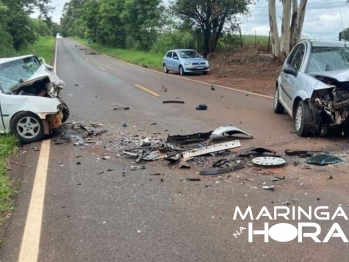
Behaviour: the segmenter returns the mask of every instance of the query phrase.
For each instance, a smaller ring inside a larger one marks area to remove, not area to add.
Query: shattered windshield
[[[19,83],[21,79],[25,80],[30,78],[37,71],[40,66],[40,64],[36,57],[32,56],[1,64],[0,65],[0,90],[4,93],[10,93],[10,90]]]
[[[313,47],[312,50],[308,66],[306,71],[309,73],[312,72],[330,71],[334,70],[349,69],[349,48],[343,47]]]
[[[184,51],[179,51],[179,54],[181,58],[197,58],[201,56],[195,51],[193,50],[186,50]]]

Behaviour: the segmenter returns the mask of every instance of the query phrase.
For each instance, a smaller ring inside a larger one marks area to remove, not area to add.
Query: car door
[[[165,61],[165,63],[168,70],[173,70],[171,67],[172,53],[174,52],[170,51],[166,54]]]
[[[172,63],[173,69],[171,70],[178,72],[179,70],[180,63],[179,58],[178,52],[174,51],[172,57],[172,61],[173,65]]]
[[[290,112],[292,112],[293,101],[295,96],[297,92],[297,74],[296,76],[286,73],[282,70],[281,75],[281,98],[286,106],[287,110]],[[306,49],[306,48],[304,43],[300,43],[293,49],[286,62],[286,68],[287,66],[291,67],[298,73],[299,69],[300,69],[303,62]]]

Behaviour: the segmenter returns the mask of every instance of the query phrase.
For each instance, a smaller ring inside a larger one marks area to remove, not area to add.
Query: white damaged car
[[[295,129],[299,136],[303,136],[316,135],[325,136],[330,129],[335,129],[347,135],[349,134],[349,50],[347,43],[338,41],[315,41],[305,40],[295,46],[288,56],[283,66],[280,74],[276,82],[276,87],[273,106],[275,113],[280,114],[285,111],[294,119]]]
[[[43,139],[45,135],[49,135],[53,129],[59,128],[69,117],[69,109],[59,96],[60,91],[64,88],[65,84],[54,72],[52,67],[46,64],[43,59],[39,59],[33,55],[26,55],[26,56],[6,58],[0,58],[0,133],[11,133],[19,137],[21,143],[29,143]]]

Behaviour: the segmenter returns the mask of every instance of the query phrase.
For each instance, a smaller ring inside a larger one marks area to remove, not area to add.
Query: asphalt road
[[[328,206],[332,214],[340,203],[345,212],[349,212],[347,165],[303,169],[302,163],[294,167],[294,159],[288,159],[289,165],[276,169],[249,168],[219,179],[215,177],[206,177],[197,182],[186,181],[187,177],[197,177],[200,166],[187,170],[174,168],[163,162],[146,163],[146,170],[130,171],[131,161],[119,155],[120,139],[131,135],[150,136],[162,136],[209,131],[223,125],[234,125],[252,134],[255,139],[241,140],[242,146],[265,146],[282,153],[286,148],[317,149],[346,154],[347,141],[343,139],[298,138],[293,132],[292,120],[286,115],[275,115],[272,110],[272,99],[218,87],[212,92],[210,85],[196,82],[201,76],[188,76],[189,80],[126,64],[102,55],[88,55],[83,46],[69,39],[59,39],[58,44],[58,74],[67,84],[63,96],[72,113],[69,122],[81,121],[85,124],[103,123],[108,132],[99,139],[97,143],[78,147],[71,144],[51,145],[39,255],[39,261],[218,261],[348,261],[347,255],[348,245],[338,238],[333,238],[327,243],[317,243],[306,237],[301,244],[294,240],[283,244],[271,239],[265,244],[262,236],[255,236],[253,243],[248,243],[247,230],[236,238],[233,234],[242,227],[248,228],[248,222],[253,222],[254,229],[263,229],[264,221],[271,224],[286,222],[280,218],[275,222],[263,217],[257,221],[233,219],[236,205],[243,209],[251,205],[255,217],[264,205],[272,212],[273,206],[304,207]],[[18,159],[22,166],[13,166],[12,172],[24,172],[24,178],[17,202],[17,209],[10,221],[1,250],[1,261],[18,261],[19,254],[34,177],[38,153],[32,150],[33,145],[26,145]],[[349,238],[348,222],[341,218],[331,221],[317,220],[313,217],[310,221],[306,219],[301,222],[317,222],[322,229],[319,239],[323,240],[333,222],[338,222],[345,233]],[[286,176],[285,180],[274,182],[275,191],[262,190],[262,185],[271,184],[270,177],[275,176]],[[208,111],[198,111],[194,108],[200,103],[207,103]],[[166,100],[183,100],[186,104],[162,104]],[[130,111],[110,110],[114,107],[130,107]],[[101,160],[104,155],[112,156],[111,160]],[[162,176],[149,176],[155,172],[161,172]],[[298,221],[285,221],[296,226]],[[161,92],[163,85],[167,88],[167,92]]]

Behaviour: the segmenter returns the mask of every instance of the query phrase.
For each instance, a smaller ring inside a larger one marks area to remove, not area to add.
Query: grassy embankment
[[[124,61],[141,66],[146,65],[150,68],[155,69],[162,69],[162,60],[165,54],[161,53],[147,52],[125,49],[120,49],[107,46],[96,43],[92,43],[89,45],[86,39],[76,38],[78,37],[73,37],[73,39],[99,52],[110,56],[118,59]],[[268,36],[242,35],[243,43],[247,45],[252,45],[267,46],[268,42]]]
[[[0,135],[0,225],[9,217],[13,209],[13,197],[16,191],[15,185],[11,179],[8,175],[8,170],[9,158],[16,152],[18,141],[14,136],[8,135]],[[51,63],[54,53],[55,38],[51,37],[41,37],[37,42],[29,46],[25,49],[20,51],[17,55],[34,54],[45,58],[46,63]]]

